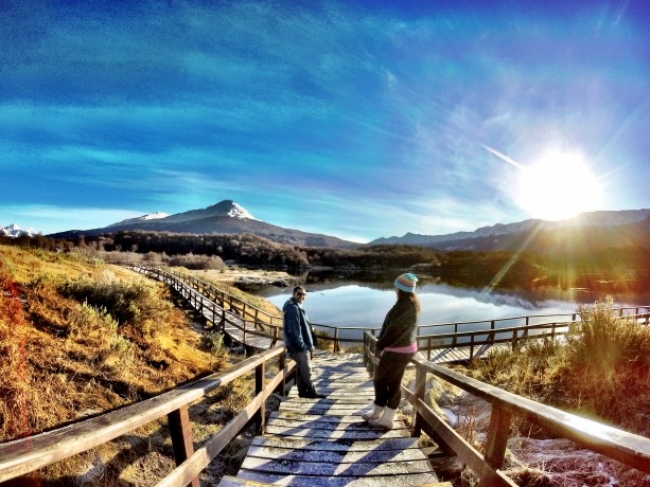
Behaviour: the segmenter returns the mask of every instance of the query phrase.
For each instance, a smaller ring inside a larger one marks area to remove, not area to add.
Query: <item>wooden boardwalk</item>
[[[418,438],[412,438],[402,419],[395,419],[393,431],[372,427],[360,417],[374,397],[372,382],[365,368],[360,354],[337,354],[320,353],[315,356],[313,376],[317,391],[328,396],[324,399],[310,399],[298,398],[295,386],[286,399],[281,402],[277,412],[272,413],[263,434],[254,439],[241,468],[236,477],[227,476],[221,480],[220,487],[278,485],[302,487],[339,486],[373,487],[378,486],[444,486],[451,487],[451,483],[439,482],[426,456],[418,447]]]
[[[227,309],[206,296],[198,289],[170,274],[156,274],[145,268],[135,268],[133,270],[162,281],[183,297],[188,305],[201,315],[203,319],[227,335],[231,339],[258,352],[266,350],[277,344],[272,337],[266,336],[249,321],[240,316],[236,309]]]
[[[259,330],[255,330],[253,326],[242,318],[235,312],[221,308],[218,304],[208,300],[208,298],[202,297],[203,306],[200,310],[202,316],[211,324],[213,319],[212,307],[222,309],[225,316],[225,319],[212,324],[233,340],[258,352],[269,349],[276,344],[271,337],[261,335]]]
[[[423,360],[429,360],[434,363],[439,364],[444,364],[465,362],[469,361],[472,356],[474,359],[487,357],[492,352],[496,350],[506,350],[512,347],[508,344],[496,344],[492,345],[486,344],[479,347],[473,350],[473,356],[470,347],[466,346],[458,346],[447,348],[434,350],[430,351],[431,359],[426,358],[428,354],[427,350],[418,352],[417,357]]]

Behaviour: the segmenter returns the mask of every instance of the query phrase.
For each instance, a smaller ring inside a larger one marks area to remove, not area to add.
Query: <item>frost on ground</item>
[[[505,459],[504,472],[520,486],[535,487],[650,487],[650,476],[592,451],[585,449],[566,439],[539,439],[517,436],[509,438]],[[427,382],[427,397],[435,397],[435,402],[427,401],[434,411],[440,416],[473,446],[480,451],[485,440],[491,411],[491,407],[489,403],[473,396],[446,382],[431,378]],[[412,415],[412,407],[407,402],[402,411],[408,415]],[[413,377],[407,376],[408,386],[413,391]],[[472,481],[461,481],[458,485],[467,486],[474,485]],[[460,477],[464,480],[468,476],[463,473]]]

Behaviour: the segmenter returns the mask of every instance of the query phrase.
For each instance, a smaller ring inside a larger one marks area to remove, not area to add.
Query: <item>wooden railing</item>
[[[186,283],[201,293],[221,306],[233,311],[245,319],[261,325],[268,325],[276,327],[282,327],[282,318],[271,314],[242,300],[210,283],[202,280],[191,274],[187,274],[172,270],[167,271],[157,267],[140,267],[148,273],[159,276],[173,276],[179,280]]]
[[[134,267],[133,269],[163,282],[175,288],[190,305],[218,329],[223,329],[226,324],[242,330],[243,338],[245,344],[247,335],[271,338],[270,347],[274,346],[279,342],[282,328],[282,319],[269,314],[264,311],[249,304],[211,284],[184,273],[166,271],[156,267]]]
[[[501,328],[505,324],[509,325],[505,327],[524,329],[523,328],[538,324],[561,323],[565,324],[577,321],[582,317],[579,312],[568,313],[528,315],[516,316],[490,320],[486,320],[462,322],[454,322],[431,324],[425,324],[420,326],[420,336],[435,335],[442,333],[452,333],[457,334],[465,331],[488,330],[493,330]],[[629,316],[647,316],[650,312],[650,306],[635,306],[633,307],[621,307],[615,308],[611,311],[620,317]],[[585,310],[586,314],[592,311]]]
[[[526,324],[514,327],[498,328],[494,325],[496,320],[491,321],[492,326],[488,329],[459,332],[450,332],[424,336],[420,333],[418,340],[419,349],[426,352],[427,360],[431,360],[434,351],[465,346],[469,348],[469,360],[475,359],[476,351],[500,344],[509,344],[514,351],[526,342],[532,340],[554,340],[559,339],[569,333],[571,325],[578,322],[575,315],[564,315],[573,317],[572,321],[565,321],[535,324],[529,324],[529,317],[509,318],[502,321],[526,318]],[[648,308],[636,307],[634,308],[618,308],[614,310],[615,314],[635,321],[639,324],[647,326],[650,321],[650,312],[638,313]],[[630,314],[625,311],[633,311],[638,314]]]
[[[295,372],[295,362],[285,363],[285,348],[279,346],[241,362],[225,372],[214,374],[144,401],[48,432],[0,444],[0,483],[24,476],[32,472],[103,444],[166,416],[177,467],[156,485],[160,487],[199,486],[199,473],[253,420],[263,430],[265,419],[265,401],[275,390],[284,394],[285,381]],[[189,405],[204,399],[206,395],[225,386],[234,380],[255,373],[255,390],[246,407],[218,432],[206,441],[201,448],[194,451],[192,436],[192,422]],[[21,478],[18,485],[25,486],[40,484],[27,478]],[[267,376],[276,363],[278,372]]]
[[[479,487],[517,486],[502,471],[512,417],[520,417],[537,424],[551,433],[646,473],[650,473],[650,439],[602,424],[516,395],[468,377],[442,366],[416,358],[412,362],[417,370],[414,391],[402,387],[404,397],[414,407],[413,436],[418,437],[424,432],[437,443],[444,452],[455,455],[474,472],[479,479]],[[482,453],[477,450],[435,413],[425,400],[425,388],[428,373],[448,382],[473,395],[490,403],[492,408],[488,430]],[[377,339],[367,332],[364,336],[364,356],[367,365],[371,371],[379,361],[375,354]]]
[[[426,324],[418,327],[418,343],[420,351],[427,353],[427,359],[431,361],[434,351],[458,347],[469,347],[469,360],[475,358],[476,352],[486,347],[508,343],[515,349],[526,341],[536,339],[549,339],[554,340],[566,334],[570,324],[580,320],[581,315],[577,312],[570,313],[527,315],[488,320]],[[157,267],[142,267],[137,269],[168,283],[181,282],[196,290],[197,294],[191,293],[185,297],[202,312],[208,310],[204,315],[215,324],[227,322],[243,330],[245,337],[248,333],[258,336],[270,336],[274,347],[281,335],[282,319],[267,313],[214,286],[191,275],[178,272],[166,271]],[[362,347],[364,341],[364,333],[378,334],[380,327],[345,327],[313,323],[319,342],[332,342],[331,350],[335,353],[341,352],[341,344],[357,344]],[[650,306],[635,306],[615,308],[612,312],[621,317],[627,316],[647,325],[650,319]],[[234,310],[244,318],[243,324],[229,320],[224,314],[223,308]],[[210,302],[202,300],[202,295],[218,304],[222,309],[212,306]],[[252,328],[248,328],[247,323],[252,324]],[[342,338],[342,333],[349,335]],[[354,334],[359,338],[348,336]],[[260,321],[260,317],[264,317],[264,321]]]

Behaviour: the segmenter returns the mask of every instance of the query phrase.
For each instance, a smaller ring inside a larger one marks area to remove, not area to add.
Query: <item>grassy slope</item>
[[[172,304],[166,288],[131,271],[90,259],[78,253],[64,254],[0,246],[0,393],[0,442],[44,431],[85,416],[97,414],[156,394],[184,382],[226,367],[228,358],[225,354],[212,355],[200,350],[201,333],[193,329],[189,318]],[[111,447],[73,459],[42,474],[42,485],[68,485],[67,481],[51,482],[47,479],[62,475],[66,479],[72,471],[95,470],[99,462],[103,485],[124,485],[119,476],[130,475],[128,485],[140,485],[133,476],[144,476],[142,485],[150,485],[157,472],[144,472],[143,457],[148,455],[147,468],[174,463],[169,457],[152,462],[151,455],[160,456],[161,452],[146,438],[160,426],[153,425],[138,441],[136,435],[127,440],[128,445]],[[135,305],[125,305],[120,301],[125,295],[133,298]],[[113,470],[105,462],[119,458]],[[103,309],[101,300],[109,304]],[[236,411],[241,405],[232,403]]]

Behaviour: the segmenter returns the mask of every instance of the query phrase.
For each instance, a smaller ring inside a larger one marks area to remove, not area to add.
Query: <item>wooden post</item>
[[[511,417],[511,413],[493,403],[486,443],[484,458],[487,463],[496,469],[500,469],[503,465],[506,446],[509,435]]]
[[[194,453],[192,435],[191,424],[189,418],[189,407],[186,405],[168,414],[168,421],[172,442],[174,457],[177,466],[182,464],[186,460]],[[188,486],[195,487],[200,487],[199,478],[194,478]]]
[[[412,436],[418,438],[421,436],[422,430],[422,424],[423,418],[419,413],[417,407],[417,401],[420,400],[424,401],[424,397],[426,388],[426,372],[423,367],[416,365],[415,396],[416,403],[414,409],[414,414],[413,421],[414,427]]]
[[[286,356],[284,351],[279,357],[279,363],[278,365],[280,373],[282,373],[283,376],[281,384],[281,395],[285,397],[286,391]]]
[[[264,392],[265,388],[264,377],[265,379],[265,366],[266,362],[262,362],[261,364],[256,367],[255,372],[255,395],[257,395]],[[258,424],[259,431],[263,433],[265,428],[265,401],[262,401],[259,412],[257,413],[258,417],[257,425]]]

